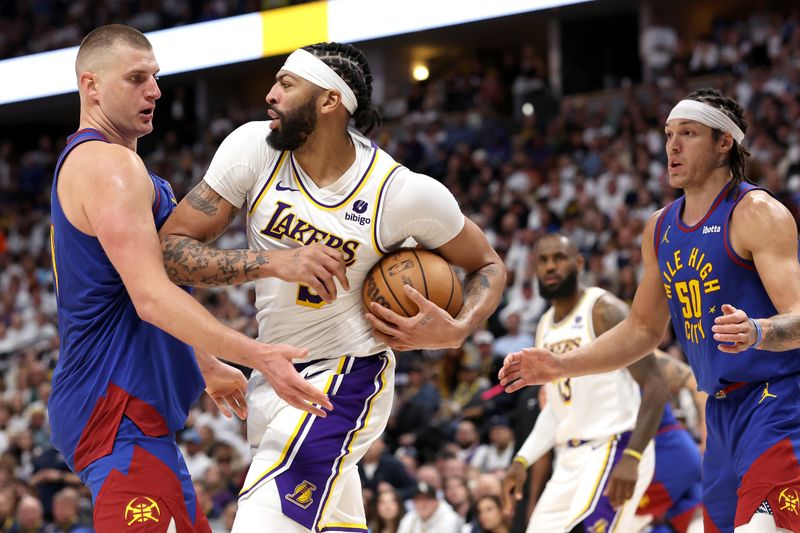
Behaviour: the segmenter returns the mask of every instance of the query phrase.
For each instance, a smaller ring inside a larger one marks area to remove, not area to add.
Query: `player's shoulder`
[[[598,288],[598,292],[593,293],[594,301],[592,307],[592,319],[596,335],[599,335],[615,326],[615,325],[624,320],[628,313],[628,307],[626,303],[610,292]]]
[[[752,189],[745,192],[735,205],[732,214],[734,222],[734,227],[738,226],[747,228],[751,231],[759,230],[774,231],[778,225],[793,222],[793,218],[789,210],[779,201],[764,189]]]
[[[140,156],[134,151],[119,144],[103,142],[86,142],[74,148],[64,164],[64,170],[68,172],[77,171],[89,181],[94,184],[120,177],[125,178],[138,175],[146,175],[146,168]]]

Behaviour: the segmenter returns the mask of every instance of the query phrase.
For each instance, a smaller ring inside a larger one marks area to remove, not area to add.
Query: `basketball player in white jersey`
[[[287,58],[266,98],[269,121],[247,123],[230,134],[220,146],[202,182],[181,203],[161,233],[168,269],[174,281],[185,284],[229,284],[255,279],[260,341],[291,339],[292,344],[309,350],[309,357],[294,364],[303,377],[327,393],[333,408],[309,413],[283,400],[259,372],[252,375],[248,390],[248,436],[254,457],[242,489],[233,532],[367,532],[356,464],[385,426],[393,398],[394,348],[456,347],[496,309],[505,283],[505,267],[478,227],[463,216],[452,193],[432,178],[409,171],[359,133],[347,128],[352,118],[357,128],[368,131],[380,121],[371,101],[371,74],[364,54],[353,46],[324,42],[297,50]],[[409,287],[405,289],[421,310],[409,319],[373,308],[366,314],[360,292],[369,267],[410,237],[466,271],[464,307],[455,319]],[[241,208],[246,210],[249,251],[218,251],[205,244],[223,232]],[[285,265],[286,249],[298,263]]]
[[[556,452],[553,474],[535,508],[527,529],[528,533],[595,532],[631,532],[634,513],[653,475],[655,459],[652,443],[670,393],[652,354],[626,369],[590,376],[555,381],[545,385],[547,402],[537,419],[534,427],[509,468],[504,483],[505,507],[510,508],[512,496],[521,496],[527,468],[554,447]],[[623,319],[627,313],[625,304],[601,288],[581,286],[577,280],[584,261],[574,244],[563,235],[551,234],[543,237],[537,244],[535,252],[536,271],[542,295],[553,304],[541,318],[537,329],[536,346],[545,346],[556,353],[565,353],[587,343]]]

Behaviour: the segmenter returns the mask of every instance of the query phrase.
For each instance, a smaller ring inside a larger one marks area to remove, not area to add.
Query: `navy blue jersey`
[[[758,188],[748,183],[741,183],[732,190],[730,181],[720,192],[703,219],[691,227],[682,222],[681,217],[684,205],[684,197],[679,198],[664,209],[657,222],[654,237],[655,250],[669,306],[673,327],[696,377],[700,390],[713,394],[733,383],[744,382],[762,382],[778,377],[800,372],[800,351],[770,352],[749,349],[737,354],[728,354],[720,351],[711,331],[715,317],[720,316],[723,303],[742,309],[752,318],[768,317],[778,314],[765,289],[753,262],[740,257],[732,248],[729,235],[731,215],[735,207],[745,195]]]
[[[61,345],[59,360],[53,376],[53,389],[49,404],[53,443],[64,455],[71,468],[79,472],[92,461],[107,454],[123,415],[133,420],[146,435],[171,434],[183,427],[190,407],[204,389],[204,383],[191,347],[152,325],[140,319],[119,275],[96,238],[80,231],[67,220],[61,208],[57,192],[57,179],[62,164],[73,148],[84,142],[109,142],[96,130],[84,128],[71,136],[56,165],[51,196],[51,247],[58,306],[58,320]],[[153,214],[157,228],[162,225],[177,204],[168,182],[151,173],[154,189]]]

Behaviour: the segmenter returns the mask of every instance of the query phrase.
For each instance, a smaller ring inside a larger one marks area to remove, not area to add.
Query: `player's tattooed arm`
[[[165,267],[170,278],[175,284],[205,287],[239,284],[264,277],[263,268],[270,263],[269,252],[244,250],[223,250],[207,245],[216,239],[233,223],[240,211],[225,200],[202,180],[184,199],[160,232],[161,236]]]
[[[468,309],[474,308],[476,301],[480,300],[484,292],[488,291],[496,280],[499,274],[499,269],[493,264],[489,264],[470,274],[465,277],[464,286],[464,302],[460,316]]]
[[[662,374],[673,395],[678,393],[681,388],[685,388],[693,375],[690,367],[685,363],[674,358],[663,352],[655,351],[656,359]]]
[[[784,351],[797,348],[800,344],[800,316],[793,314],[782,314],[770,318],[766,320],[760,320],[759,323],[762,326],[763,336],[761,343],[757,346],[760,349],[772,351]]]
[[[239,284],[266,277],[275,277],[285,281],[306,284],[327,303],[333,301],[337,295],[336,279],[346,291],[350,288],[346,273],[346,265],[341,251],[318,243],[284,250],[232,250],[215,248],[209,245],[223,233],[236,218],[240,210],[224,199],[202,180],[181,202],[161,229],[160,234],[166,271],[173,283],[199,287],[207,287]]]

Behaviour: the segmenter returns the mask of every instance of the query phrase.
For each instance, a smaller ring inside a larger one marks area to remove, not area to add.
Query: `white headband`
[[[344,107],[353,115],[358,106],[357,99],[353,91],[338,74],[321,60],[304,49],[296,49],[287,59],[282,68],[326,90],[334,89],[340,93]]]
[[[710,127],[716,129],[729,133],[740,145],[744,139],[745,135],[742,131],[730,117],[722,111],[710,105],[698,101],[683,99],[672,110],[668,116],[667,121],[675,119],[686,119],[693,120]]]

